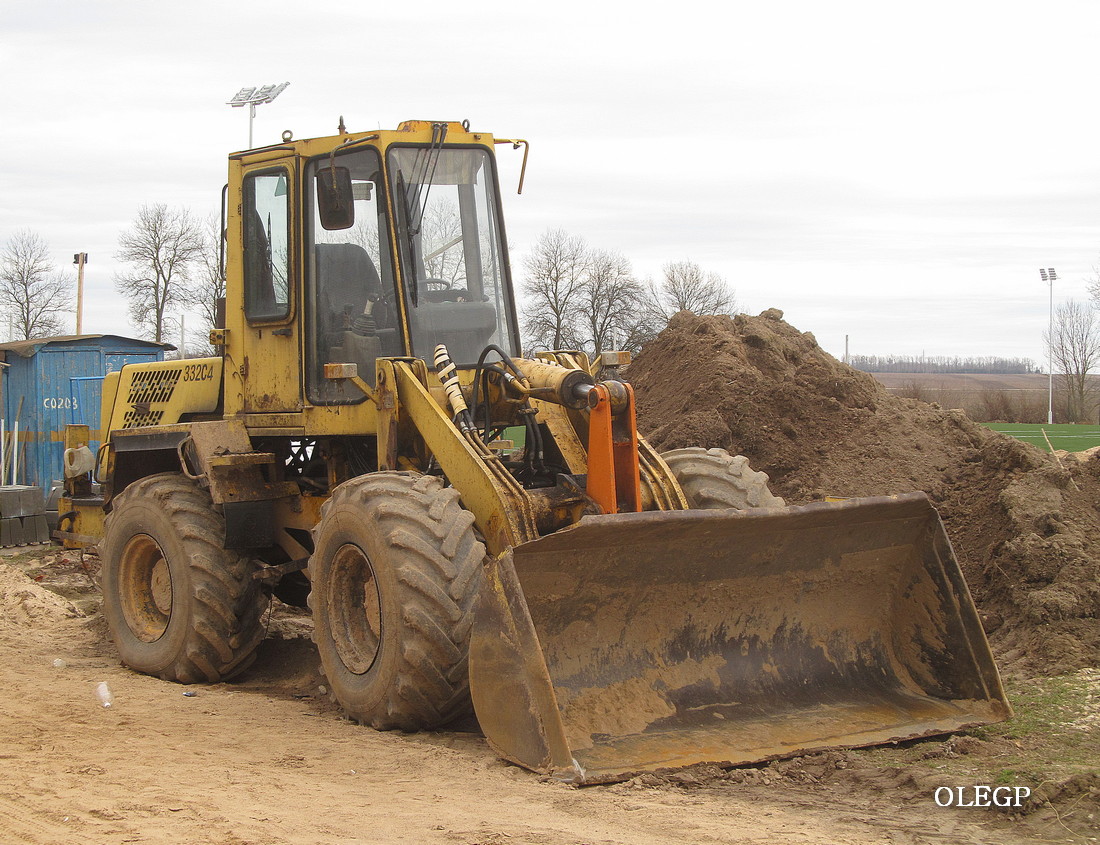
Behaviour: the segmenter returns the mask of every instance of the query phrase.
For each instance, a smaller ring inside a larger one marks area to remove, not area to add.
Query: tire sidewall
[[[367,719],[387,697],[400,676],[401,658],[401,637],[391,635],[393,627],[402,625],[399,583],[392,567],[385,564],[388,550],[384,531],[378,526],[372,509],[363,510],[356,501],[336,499],[330,502],[325,517],[334,527],[323,535],[313,554],[316,564],[312,566],[310,575],[315,587],[313,606],[316,645],[332,691],[352,719]],[[333,641],[331,625],[332,613],[329,593],[332,588],[332,563],[337,551],[346,545],[356,546],[370,562],[378,592],[381,621],[380,645],[372,665],[361,675],[347,668]]]
[[[181,652],[185,649],[191,625],[193,593],[189,557],[169,517],[152,496],[129,502],[110,516],[106,527],[104,543],[101,550],[102,572],[103,610],[121,658],[127,666],[144,673],[158,675],[172,668]],[[166,630],[157,640],[147,643],[136,636],[127,623],[122,605],[120,571],[122,556],[130,541],[140,535],[148,536],[157,544],[163,556],[171,579],[172,591],[172,606]]]

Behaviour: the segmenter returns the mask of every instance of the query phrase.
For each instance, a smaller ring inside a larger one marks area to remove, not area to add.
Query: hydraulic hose
[[[440,344],[435,347],[434,360],[438,375],[441,381],[449,403],[454,413],[454,418],[462,431],[471,431],[474,427],[473,422],[467,404],[463,395],[457,372],[457,368],[450,356],[444,344]]]

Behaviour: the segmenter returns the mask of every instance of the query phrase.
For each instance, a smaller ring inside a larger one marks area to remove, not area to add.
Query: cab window
[[[244,180],[242,213],[244,270],[244,295],[245,314],[250,322],[280,320],[289,314],[290,290],[289,181],[287,172],[281,169],[246,175]]]
[[[381,161],[376,150],[368,147],[323,156],[310,162],[306,170],[306,219],[305,266],[307,285],[307,394],[311,402],[319,404],[344,404],[364,401],[361,391],[324,378],[325,363],[356,363],[360,377],[374,385],[377,358],[405,355],[403,337],[389,245]],[[326,230],[317,199],[324,182],[333,178],[334,168],[347,178],[352,202],[340,224]]]

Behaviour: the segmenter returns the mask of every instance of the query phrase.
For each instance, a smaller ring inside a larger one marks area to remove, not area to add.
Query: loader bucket
[[[525,767],[579,783],[607,782],[698,763],[745,764],[831,748],[862,746],[938,734],[1005,719],[1012,715],[973,603],[938,515],[922,493],[775,509],[655,512],[587,517],[573,527],[516,547],[490,564],[469,658],[476,715],[489,742],[502,757]]]

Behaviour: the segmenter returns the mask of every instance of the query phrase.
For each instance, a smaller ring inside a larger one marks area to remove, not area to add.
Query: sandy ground
[[[90,577],[72,560],[61,559],[62,577],[43,581],[73,598],[73,604],[26,576],[17,565],[0,566],[0,843],[216,843],[220,845],[294,843],[424,843],[578,845],[685,843],[830,843],[845,845],[896,843],[1007,843],[1081,840],[1053,827],[1026,827],[993,810],[937,808],[930,788],[892,788],[870,781],[816,780],[800,765],[806,783],[775,782],[767,769],[741,770],[742,783],[722,772],[646,778],[608,787],[572,788],[499,761],[476,732],[422,734],[378,733],[346,721],[321,689],[306,619],[283,610],[251,671],[239,683],[187,688],[130,672],[119,664],[107,639]],[[101,680],[109,684],[115,700],[109,710],[99,705],[94,691]]]
[[[1001,668],[1021,694],[1016,727],[869,751],[843,751],[727,771],[710,767],[604,787],[572,788],[500,762],[476,731],[410,735],[377,733],[346,721],[323,690],[306,616],[277,606],[255,665],[234,684],[186,688],[133,673],[120,666],[100,616],[94,566],[44,548],[0,558],[0,845],[62,843],[423,843],[577,845],[672,843],[795,843],[854,845],[1058,842],[1086,845],[1100,841],[1100,673],[1095,661],[1100,647],[1100,459],[1069,467],[947,411],[892,396],[869,377],[846,369],[771,311],[734,320],[679,315],[630,369],[650,433],[661,450],[697,444],[746,454],[788,501],[925,490],[940,509],[990,633]],[[990,809],[937,807],[937,787],[1030,783],[1042,797],[1020,816]],[[99,706],[94,688],[105,680],[115,695],[110,709]]]

